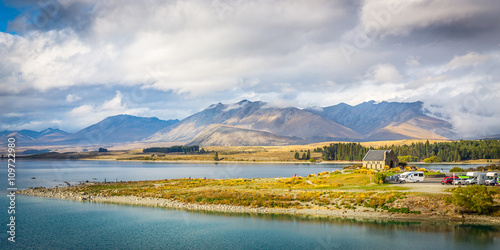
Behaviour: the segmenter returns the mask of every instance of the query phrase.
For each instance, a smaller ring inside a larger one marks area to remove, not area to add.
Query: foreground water
[[[456,225],[434,225],[414,223],[376,223],[333,220],[329,221],[305,220],[283,216],[254,216],[244,215],[234,216],[209,213],[197,213],[178,210],[173,210],[65,201],[23,196],[18,203],[18,212],[17,243],[6,243],[6,233],[2,239],[2,249],[18,248],[57,249],[67,248],[74,249],[180,249],[349,249],[498,249],[500,242],[499,227]]]
[[[16,243],[7,242],[8,202],[6,195],[6,181],[2,180],[0,207],[1,224],[0,249],[59,249],[63,248],[78,249],[230,249],[391,249],[500,249],[500,228],[495,226],[450,225],[440,224],[414,223],[360,222],[341,220],[307,220],[285,216],[265,216],[235,215],[140,207],[114,205],[20,196],[16,200]],[[80,181],[95,178],[101,180],[105,178],[124,180],[157,179],[190,177],[217,177],[221,178],[242,177],[261,177],[301,175],[331,170],[342,166],[330,165],[271,165],[155,164],[81,161],[18,161],[18,187],[58,185],[64,181]],[[2,179],[8,178],[6,172],[2,171],[3,175]]]

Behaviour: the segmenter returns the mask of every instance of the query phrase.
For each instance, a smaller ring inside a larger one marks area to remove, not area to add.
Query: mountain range
[[[14,136],[16,140],[25,146],[77,145],[99,145],[122,144],[134,142],[176,142],[183,144],[206,146],[211,145],[275,145],[298,144],[327,141],[360,141],[410,139],[454,139],[460,136],[453,132],[452,125],[443,120],[426,115],[421,102],[406,103],[390,102],[367,102],[354,106],[343,103],[327,107],[314,107],[303,109],[292,107],[275,107],[264,102],[243,100],[232,104],[214,104],[182,120],[161,120],[155,117],[149,118],[121,115],[109,117],[95,124],[74,133],[69,133],[56,129],[47,129],[39,132],[27,130],[0,132],[0,139],[7,142],[6,138]]]
[[[18,146],[28,147],[39,146],[54,146],[59,145],[84,146],[95,145],[99,146],[120,143],[139,141],[152,135],[163,128],[170,126],[178,122],[178,120],[161,120],[155,117],[148,118],[142,117],[138,117],[127,115],[119,115],[109,117],[95,124],[74,133],[70,133],[57,129],[50,128],[39,132],[29,130],[11,131],[6,131],[0,132],[0,140],[5,143],[8,138],[15,137]]]

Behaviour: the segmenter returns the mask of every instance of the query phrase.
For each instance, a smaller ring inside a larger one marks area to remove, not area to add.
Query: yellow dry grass
[[[300,156],[310,150],[312,158],[321,161],[322,154],[313,152],[315,148],[327,146],[333,143],[347,143],[345,142],[332,141],[330,142],[325,142],[302,145],[270,146],[214,146],[202,147],[207,151],[212,152],[218,152],[219,158],[223,161],[258,162],[304,162],[306,161],[293,159],[296,151]],[[203,154],[188,155],[182,154],[156,154],[152,157],[153,153],[142,153],[142,149],[135,149],[131,150],[112,151],[108,154],[97,156],[94,159],[145,160],[168,161],[213,161],[213,153]],[[365,142],[360,144],[367,147],[375,147],[395,145],[408,145],[419,142],[425,143],[427,140],[411,139],[406,140],[396,140]],[[445,142],[442,140],[429,140],[430,143],[439,142]],[[145,144],[141,144],[144,148],[148,147],[152,147]]]

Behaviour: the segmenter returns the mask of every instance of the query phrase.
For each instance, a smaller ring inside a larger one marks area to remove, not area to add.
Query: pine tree
[[[218,152],[215,152],[214,159],[214,161],[219,161],[219,159]]]
[[[297,152],[295,152],[294,158],[297,160],[299,160],[299,153]]]

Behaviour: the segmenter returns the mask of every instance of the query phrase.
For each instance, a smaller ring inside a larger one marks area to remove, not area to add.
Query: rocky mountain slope
[[[281,108],[269,107],[265,102],[252,102],[244,100],[234,104],[218,104],[209,106],[208,108],[183,120],[171,127],[162,130],[150,137],[148,140],[153,141],[172,141],[189,142],[199,133],[208,127],[213,124],[219,124],[271,133],[277,136],[296,137],[309,141],[348,140],[359,140],[364,137],[358,133],[331,120],[306,110],[291,107],[289,108]]]
[[[214,124],[208,127],[197,135],[186,145],[213,146],[230,146],[234,145],[245,146],[251,146],[255,145],[266,146],[275,146],[293,144],[300,144],[304,143],[304,140],[294,137],[290,137],[278,136],[268,132],[246,129],[226,125]]]
[[[428,116],[424,112],[421,102],[406,103],[388,102],[375,103],[374,101],[370,101],[353,106],[343,103],[336,105],[323,108],[309,108],[310,111],[350,128],[364,136],[366,140],[379,140],[402,139],[440,139],[455,138],[457,135],[453,132],[451,124],[445,121]]]

